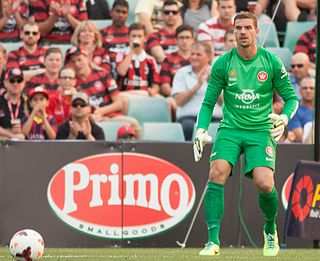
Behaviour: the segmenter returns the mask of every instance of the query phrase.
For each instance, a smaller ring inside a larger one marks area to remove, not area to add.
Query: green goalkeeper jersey
[[[276,55],[263,48],[258,46],[257,54],[251,59],[247,60],[239,56],[236,48],[219,57],[212,68],[210,78],[204,99],[198,117],[197,128],[202,128],[207,129],[212,117],[212,112],[220,94],[223,90],[223,117],[220,124],[220,127],[251,130],[266,130],[271,128],[272,121],[268,116],[272,111],[273,97],[274,91],[277,91],[284,101],[283,114],[287,115],[290,120],[298,107],[298,99],[288,77],[285,67]]]

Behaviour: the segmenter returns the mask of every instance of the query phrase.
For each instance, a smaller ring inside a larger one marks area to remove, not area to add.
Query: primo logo
[[[247,104],[251,104],[255,99],[259,99],[260,97],[260,95],[258,94],[254,94],[254,90],[250,90],[246,89],[247,90],[242,90],[242,93],[240,94],[236,94],[235,97],[236,99],[240,100],[244,103]]]

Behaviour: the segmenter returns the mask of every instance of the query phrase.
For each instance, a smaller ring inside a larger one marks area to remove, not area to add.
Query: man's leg
[[[263,213],[265,221],[264,230],[265,242],[264,251],[264,255],[269,256],[274,256],[278,254],[279,248],[278,240],[275,222],[275,219],[277,215],[278,207],[278,194],[274,186],[274,175],[273,170],[267,167],[258,167],[253,170],[253,176],[254,182],[259,192],[259,205]]]
[[[208,229],[208,242],[206,246],[199,254],[202,255],[219,255],[219,249],[220,243],[219,239],[220,225],[221,221],[224,211],[224,185],[232,169],[231,165],[227,160],[218,159],[211,161],[210,166],[209,181],[208,181],[206,194],[204,200],[205,213],[206,217],[206,221]]]

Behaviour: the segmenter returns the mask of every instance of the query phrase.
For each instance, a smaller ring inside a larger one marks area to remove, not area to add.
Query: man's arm
[[[123,76],[122,77],[126,75],[129,69],[130,63],[131,65],[132,58],[134,54],[133,50],[131,48],[130,51],[128,55],[117,65],[116,70],[119,76]],[[123,54],[118,54],[117,60],[119,56]]]
[[[151,22],[151,18],[154,7],[153,1],[147,0],[139,0],[136,6],[135,13],[136,17],[138,18],[137,21],[145,26],[147,35],[148,35],[153,32],[153,26]]]

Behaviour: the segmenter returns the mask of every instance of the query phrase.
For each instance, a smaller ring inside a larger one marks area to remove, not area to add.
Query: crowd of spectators
[[[166,99],[172,120],[180,122],[183,127],[186,140],[191,140],[197,114],[205,93],[211,66],[219,56],[235,47],[236,42],[233,30],[233,16],[240,11],[248,11],[256,14],[260,23],[269,23],[277,1],[269,0],[246,1],[234,0],[136,0],[134,11],[126,0],[115,0],[111,2],[106,0],[87,1],[83,0],[12,0],[0,0],[0,137],[4,139],[33,140],[74,139],[101,140],[105,138],[102,129],[96,124],[103,121],[117,121],[126,122],[127,126],[122,128],[122,136],[137,139],[142,136],[142,127],[136,119],[127,115],[130,100],[140,96]],[[302,34],[297,42],[291,62],[290,79],[301,102],[297,115],[289,125],[283,142],[303,142],[309,140],[312,129],[314,102],[314,73],[316,54],[316,24],[314,28]],[[315,19],[315,0],[283,0],[277,17],[282,19],[277,25],[278,29],[288,21],[303,21]],[[223,99],[221,95],[212,116],[212,121],[219,121],[222,116]],[[9,52],[3,47],[9,42],[20,42],[22,46]],[[281,111],[282,101],[275,94],[274,103],[274,111]],[[106,25],[99,30],[95,24],[93,19],[106,19]],[[127,23],[129,12],[135,13],[135,22]],[[65,53],[58,44],[71,45]]]

